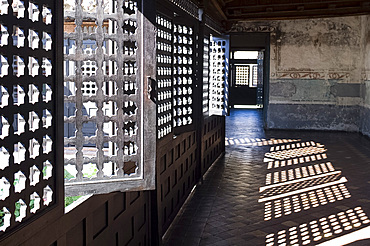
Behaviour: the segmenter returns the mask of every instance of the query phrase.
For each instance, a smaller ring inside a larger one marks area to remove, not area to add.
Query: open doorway
[[[231,70],[230,85],[230,104],[232,108],[255,108],[253,109],[263,108],[263,64],[264,50],[255,50],[251,51],[247,50],[235,50],[231,52],[231,59],[230,66]]]
[[[268,106],[269,106],[268,100],[269,78],[270,42],[270,33],[264,33],[235,33],[230,35],[230,65],[229,88],[229,115],[231,116],[237,110],[255,110],[261,119],[257,124],[263,128],[266,128]]]

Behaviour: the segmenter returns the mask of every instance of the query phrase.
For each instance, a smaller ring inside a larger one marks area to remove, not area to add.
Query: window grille
[[[243,66],[241,65],[236,65],[235,68],[236,72],[235,77],[235,85],[238,86],[247,86],[249,85],[250,71],[250,66],[248,65]]]
[[[181,7],[186,7],[185,13],[180,10],[181,15],[176,14],[174,17],[167,17],[175,14],[165,9],[156,16],[157,34],[157,46],[156,50],[157,64],[157,99],[157,139],[160,139],[171,133],[178,134],[194,128],[193,119],[194,115],[193,98],[195,75],[195,71],[194,67],[195,63],[195,31],[194,26],[189,26],[188,23],[196,23],[192,16],[188,16],[189,11],[188,7],[194,6],[192,4]],[[178,6],[179,2],[174,1],[174,4]]]
[[[203,39],[204,50],[203,51],[203,98],[203,114],[207,115],[208,114],[209,106],[209,71],[209,62],[210,47],[209,49],[210,41],[209,36],[205,36]]]
[[[160,139],[172,132],[172,112],[173,108],[172,101],[172,83],[173,77],[172,60],[173,42],[172,44],[173,36],[173,27],[172,20],[161,15],[157,15],[156,19],[157,25],[157,94],[157,138]]]
[[[144,19],[142,15],[141,1],[131,0],[94,0],[95,5],[86,0],[65,1],[64,38],[65,63],[64,114],[65,143],[64,152],[65,157],[64,161],[66,196],[93,193],[105,193],[115,191],[146,189],[152,189],[151,175],[144,175],[145,171],[150,169],[155,160],[146,163],[143,142],[152,136],[144,135],[144,120],[143,115],[144,103],[147,99],[146,94],[147,82],[143,78],[143,33]]]
[[[258,67],[257,65],[253,65],[252,68],[252,82],[250,86],[253,87],[257,87],[258,79]]]
[[[56,204],[56,193],[57,189],[56,176],[57,162],[61,157],[56,144],[58,129],[56,106],[59,68],[56,67],[57,41],[57,33],[55,13],[57,6],[56,1],[36,0],[29,1],[9,0],[3,0],[0,4],[0,93],[0,231],[0,237],[25,222],[30,220],[50,207]]]
[[[173,113],[173,126],[177,128],[189,126],[193,124],[193,94],[194,72],[194,47],[194,28],[183,24],[176,24],[175,22],[173,31],[174,33],[173,41],[174,45],[174,49],[173,86],[173,104],[174,108]]]
[[[210,48],[210,69],[211,77],[210,75],[209,94],[209,115],[226,115],[228,111],[228,92],[229,88],[228,84],[229,68],[229,43],[227,39],[222,38],[212,37]]]
[[[257,85],[256,83],[257,89],[257,105],[263,105],[263,99],[264,101],[263,94],[263,80],[264,60],[264,51],[260,51],[258,52],[257,65]]]

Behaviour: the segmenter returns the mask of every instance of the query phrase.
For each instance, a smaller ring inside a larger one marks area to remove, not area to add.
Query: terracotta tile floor
[[[370,221],[367,216],[370,215],[370,140],[356,133],[305,131],[264,131],[261,110],[233,110],[231,116],[227,117],[226,133],[227,139],[226,154],[213,165],[204,178],[204,183],[196,188],[171,226],[163,239],[164,245],[279,245],[370,245],[370,240],[362,240],[351,243],[349,236],[353,235],[357,238],[370,236]]]

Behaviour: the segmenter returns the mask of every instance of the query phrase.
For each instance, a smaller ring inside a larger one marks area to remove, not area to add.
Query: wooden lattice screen
[[[197,29],[194,20],[198,20],[198,9],[196,5],[190,1],[169,0],[174,4],[169,4],[170,8],[179,10],[178,14],[169,13],[166,9],[162,14],[161,10],[158,11],[156,20],[157,30],[157,44],[156,48],[157,66],[157,138],[161,139],[168,135],[173,134],[177,135],[186,131],[194,129],[194,98],[195,82],[196,38]]]
[[[249,86],[250,82],[250,66],[248,65],[235,65],[235,85],[238,86]]]
[[[226,115],[228,111],[229,82],[228,80],[229,72],[229,43],[227,38],[212,37],[210,49],[210,74],[211,72],[209,87],[209,115]]]
[[[194,64],[195,40],[194,35],[195,35],[193,27],[185,24],[176,24],[175,21],[174,30],[174,65],[173,69],[174,75],[173,81],[174,95],[174,111],[173,109],[174,117],[173,124],[175,129],[184,126],[192,125],[194,120],[193,112],[194,108],[193,103],[194,98],[193,94],[195,77]]]
[[[210,69],[209,71],[210,65],[209,61],[210,59],[210,37],[209,35],[205,35],[203,39],[203,89],[202,96],[203,100],[202,111],[204,115],[208,116],[209,106],[209,85]]]
[[[172,55],[173,51],[173,25],[172,20],[161,15],[157,15],[156,19],[157,29],[157,100],[157,138],[160,139],[172,132],[173,118],[172,109],[173,111],[173,93],[172,89],[173,81],[173,67],[172,69],[173,59]]]
[[[56,1],[40,0],[25,1],[15,0],[5,0],[0,2],[0,56],[1,60],[0,67],[0,204],[0,236],[33,219],[58,203],[59,182],[57,186],[56,170],[62,162],[62,145],[57,144],[61,138],[57,137],[61,133],[57,107],[58,95],[58,86],[61,81],[58,76],[62,64],[57,62],[59,58],[57,44],[58,36],[56,12],[58,8]]]
[[[144,128],[145,120],[154,121],[150,116],[144,118],[144,104],[149,100],[147,96],[147,80],[144,76],[144,31],[146,20],[142,13],[141,1],[129,0],[97,0],[95,5],[91,5],[88,0],[76,0],[65,6],[65,23],[64,27],[65,37],[64,45],[65,55],[65,153],[65,167],[66,195],[71,195],[93,193],[105,193],[115,191],[153,189],[154,176],[144,172],[152,170],[154,163],[154,157],[151,162],[145,161],[144,152],[144,141],[147,145],[145,151],[149,152],[154,156],[155,145],[151,141],[153,134],[146,134]],[[149,38],[154,32],[146,32],[147,43],[155,38]],[[150,49],[155,46],[146,45],[145,49]]]

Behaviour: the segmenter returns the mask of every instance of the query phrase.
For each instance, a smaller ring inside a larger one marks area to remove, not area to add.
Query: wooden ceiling
[[[205,8],[206,12],[221,21],[228,23],[243,20],[266,20],[281,19],[304,18],[328,17],[337,16],[366,14],[370,14],[370,1],[360,0],[351,1],[345,0],[315,0],[311,1],[305,0],[200,0],[199,4]]]

